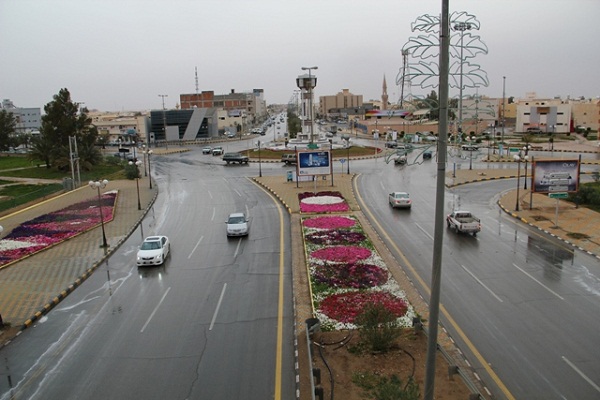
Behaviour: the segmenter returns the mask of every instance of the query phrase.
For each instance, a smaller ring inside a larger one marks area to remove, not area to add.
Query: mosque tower
[[[388,102],[387,85],[385,75],[384,73],[383,81],[383,85],[382,90],[383,88],[382,97],[381,95],[382,104],[381,109],[383,110],[387,110]]]

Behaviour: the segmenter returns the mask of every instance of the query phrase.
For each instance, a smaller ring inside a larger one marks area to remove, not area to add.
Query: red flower
[[[356,317],[362,313],[367,304],[381,304],[387,309],[399,318],[405,315],[408,309],[408,306],[405,301],[386,292],[371,292],[358,291],[330,295],[321,302],[320,307],[321,312],[330,318],[343,323],[354,323]]]

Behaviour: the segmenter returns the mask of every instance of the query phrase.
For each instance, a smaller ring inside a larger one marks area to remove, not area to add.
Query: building
[[[551,133],[567,133],[571,132],[571,105],[559,99],[537,99],[533,96],[518,100],[517,105],[517,112],[515,128],[515,132],[526,132],[530,129],[536,129],[542,132]]]
[[[255,125],[265,120],[267,115],[267,109],[263,89],[255,89],[251,92],[236,93],[233,88],[229,94],[215,95],[213,91],[203,91],[198,93],[188,94],[180,94],[180,106],[182,110],[197,108],[221,108],[230,112],[237,111],[245,115],[249,123]]]
[[[111,112],[87,112],[92,121],[92,125],[96,127],[100,135],[108,135],[108,145],[119,145],[117,144],[129,145],[140,141],[144,141],[147,136],[148,118],[144,113],[138,112],[119,112],[115,113]]]
[[[12,113],[16,121],[16,135],[25,134],[34,134],[39,133],[39,129],[41,128],[41,112],[40,108],[26,108],[16,107],[11,100],[5,98],[2,102],[1,109],[6,111]]]
[[[571,105],[572,111],[573,128],[579,127],[584,130],[598,131],[600,127],[600,99],[578,100],[570,100],[569,98],[568,103]]]
[[[363,100],[363,95],[355,95],[350,92],[349,89],[342,89],[342,91],[332,96],[319,96],[319,114],[328,118],[335,118],[339,117],[348,118],[364,115]]]

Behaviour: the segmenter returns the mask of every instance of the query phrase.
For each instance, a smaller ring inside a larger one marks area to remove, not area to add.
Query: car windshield
[[[240,224],[245,222],[245,218],[242,216],[233,216],[235,217],[230,217],[228,221],[228,224]]]
[[[148,242],[144,242],[141,247],[141,250],[151,250],[160,249],[160,245],[158,241],[146,241]]]

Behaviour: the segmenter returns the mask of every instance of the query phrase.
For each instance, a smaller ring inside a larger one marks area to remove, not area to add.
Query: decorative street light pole
[[[527,145],[523,147],[523,151],[525,152],[524,160],[525,164],[525,172],[524,185],[524,189],[527,190],[527,168],[528,158],[528,153],[531,148],[531,146],[529,145]]]
[[[259,177],[262,177],[261,158],[261,142],[262,141],[258,140],[258,150],[259,168]]]
[[[144,143],[142,146],[144,169],[144,176],[147,176],[147,172],[146,157],[147,155],[146,146]]]
[[[143,163],[139,160],[138,160],[134,163],[133,161],[129,161],[129,165],[135,165],[136,169],[136,182],[137,194],[138,210],[141,210],[141,205],[139,187],[139,176],[140,178],[139,166]]]
[[[101,247],[106,248],[108,247],[104,226],[104,223],[102,209],[102,202],[101,198],[100,189],[105,188],[109,181],[105,179],[103,180],[93,181],[89,181],[89,185],[92,190],[96,189],[97,190],[99,210],[102,230],[102,237],[103,241]]]
[[[453,30],[460,32],[460,71],[459,104],[459,116],[458,121],[459,125],[458,129],[459,133],[462,133],[462,115],[463,107],[462,103],[463,93],[463,65],[464,61],[463,54],[464,45],[463,47],[464,32],[473,28],[472,24],[464,22],[458,22],[453,26]]]
[[[148,164],[149,185],[149,188],[152,189],[152,181],[151,172],[150,159],[153,152],[150,148],[147,152]]]
[[[470,138],[469,136],[470,148],[470,155],[469,157],[470,161],[469,166],[469,170],[472,170],[472,157],[473,145],[473,141],[477,139],[473,136],[471,136]]]
[[[514,160],[518,162],[517,184],[517,191],[516,200],[515,211],[519,212],[519,197],[520,177],[520,172],[521,156],[519,155],[514,155]]]

